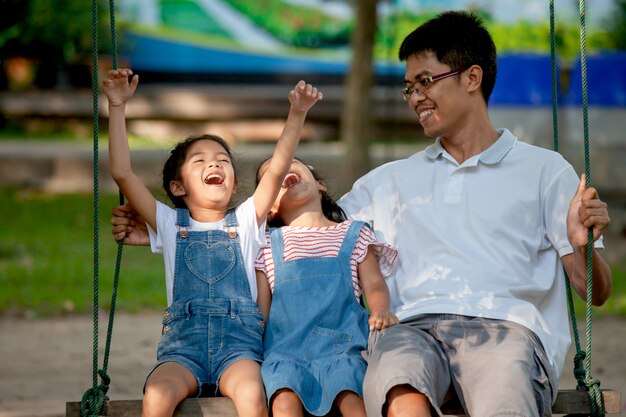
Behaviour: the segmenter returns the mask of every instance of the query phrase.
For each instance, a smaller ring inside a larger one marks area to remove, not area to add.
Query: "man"
[[[492,39],[478,18],[467,12],[445,12],[408,34],[399,50],[400,59],[406,62],[404,98],[415,112],[427,136],[437,139],[426,150],[379,167],[360,179],[339,203],[350,217],[372,222],[377,238],[399,249],[398,269],[387,281],[392,297],[392,308],[402,323],[371,335],[367,356],[368,368],[363,389],[368,416],[430,416],[432,410],[441,415],[440,407],[450,394],[456,394],[469,415],[478,417],[499,416],[549,416],[569,343],[569,332],[563,266],[576,293],[586,298],[587,228],[592,227],[596,247],[602,248],[601,235],[610,222],[607,209],[593,188],[586,189],[571,167],[559,154],[520,142],[508,130],[493,128],[486,107],[496,79],[496,52]],[[593,304],[602,306],[611,292],[611,271],[595,250],[593,254]],[[113,218],[115,238],[146,245],[147,240],[126,226],[134,220],[118,207]]]
[[[363,386],[368,416],[431,416],[431,408],[441,415],[440,407],[449,392],[455,392],[470,416],[549,416],[569,343],[569,333],[563,265],[576,292],[586,298],[587,228],[592,227],[596,241],[609,224],[608,210],[593,188],[585,189],[584,178],[579,181],[572,167],[557,153],[522,143],[507,130],[493,128],[486,107],[496,79],[496,51],[491,37],[477,17],[467,12],[446,12],[417,28],[403,40],[398,56],[406,63],[404,98],[417,115],[426,135],[437,138],[434,144],[413,156],[381,166],[358,180],[351,191],[338,202],[351,218],[372,221],[378,237],[399,250],[398,271],[387,280],[392,294],[393,309],[402,323],[371,335],[367,357],[368,369]],[[611,293],[611,271],[595,250],[593,256],[593,304],[602,305]]]

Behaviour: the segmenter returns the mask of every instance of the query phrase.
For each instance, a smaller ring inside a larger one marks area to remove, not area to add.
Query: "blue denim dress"
[[[280,388],[289,388],[298,394],[306,410],[313,415],[324,415],[329,412],[337,395],[344,390],[352,391],[362,396],[362,385],[366,364],[360,353],[366,349],[368,333],[367,311],[356,301],[353,291],[350,258],[364,222],[354,222],[348,229],[337,257],[304,258],[285,262],[283,255],[283,238],[281,229],[273,229],[270,236],[275,275],[274,290],[264,346],[264,360],[261,370],[269,401]]]
[[[238,222],[234,211],[229,211],[225,218],[226,231],[219,230],[199,231],[189,231],[189,212],[185,209],[177,209],[177,232],[176,258],[172,304],[164,311],[162,335],[157,352],[157,366],[165,362],[177,362],[189,369],[198,380],[198,395],[202,394],[202,385],[217,386],[219,378],[226,368],[237,360],[249,359],[261,362],[262,358],[264,322],[263,315],[257,303],[252,300],[248,279],[245,271],[239,237],[237,231]]]

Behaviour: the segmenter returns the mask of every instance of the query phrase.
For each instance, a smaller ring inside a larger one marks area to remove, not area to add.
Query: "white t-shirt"
[[[358,180],[351,191],[338,201],[350,218],[371,222],[379,240],[397,248],[399,254],[395,271],[387,280],[391,294],[392,308],[401,320],[422,314],[445,313],[509,320],[523,325],[536,333],[542,342],[551,361],[560,376],[570,339],[564,278],[560,257],[573,252],[567,238],[566,217],[570,201],[576,191],[579,180],[572,166],[557,153],[521,142],[506,129],[500,129],[501,137],[490,148],[459,165],[443,148],[439,140],[425,150],[405,159],[383,165]]]
[[[266,225],[264,220],[259,226],[256,221],[256,212],[252,196],[234,210],[239,224],[238,229],[245,271],[249,281],[252,299],[256,301],[257,293],[256,277],[254,267],[256,256],[261,247],[266,244],[265,230]],[[178,230],[176,224],[176,210],[158,201],[157,202],[156,218],[157,232],[148,226],[151,249],[153,253],[162,253],[164,258],[166,277],[166,289],[168,306],[172,304],[176,251],[176,236]],[[197,222],[190,217],[190,231],[222,230],[226,231],[224,218],[216,222]]]

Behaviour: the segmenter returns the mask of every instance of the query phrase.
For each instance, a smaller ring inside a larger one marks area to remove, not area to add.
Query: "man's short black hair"
[[[489,99],[495,85],[497,70],[497,59],[496,48],[491,36],[480,19],[472,13],[465,11],[447,11],[419,26],[404,39],[399,49],[399,59],[404,62],[409,56],[432,52],[440,62],[449,66],[451,70],[464,69],[474,65],[480,66],[483,71],[483,75],[481,88],[486,104]]]

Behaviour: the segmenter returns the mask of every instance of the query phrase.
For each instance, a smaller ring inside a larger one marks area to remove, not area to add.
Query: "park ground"
[[[25,318],[0,317],[0,332],[2,339],[0,346],[0,417],[61,416],[65,414],[65,403],[79,401],[86,390],[91,387],[93,317],[81,316],[33,320]],[[111,378],[109,397],[114,400],[141,398],[144,379],[153,364],[161,327],[161,317],[159,312],[144,312],[136,315],[122,314],[115,318],[108,372]],[[622,404],[626,402],[626,362],[624,344],[626,333],[626,319],[613,317],[598,317],[593,320],[592,333],[592,375],[601,381],[601,387],[622,391]],[[570,351],[560,388],[575,388]],[[99,322],[101,331],[100,346],[104,346],[104,342],[108,315],[102,313]],[[578,323],[584,339],[584,323]],[[101,367],[103,359],[101,350],[99,361]],[[622,408],[626,414],[626,404]]]

